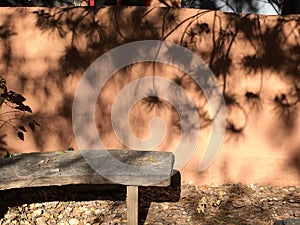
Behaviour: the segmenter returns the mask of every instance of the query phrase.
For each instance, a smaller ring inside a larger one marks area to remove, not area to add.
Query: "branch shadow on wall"
[[[176,9],[128,8],[109,7],[111,8],[69,8],[37,9],[31,12],[27,12],[35,15],[35,26],[46,35],[52,35],[68,41],[60,58],[58,67],[48,62],[49,66],[48,72],[43,78],[37,77],[28,78],[25,74],[14,74],[21,78],[23,90],[29,85],[34,85],[35,94],[48,97],[45,99],[41,99],[40,106],[48,105],[44,102],[56,95],[58,89],[63,97],[56,107],[56,113],[37,112],[32,115],[42,126],[47,128],[35,136],[35,143],[40,149],[44,149],[44,143],[50,134],[56,134],[59,138],[59,142],[64,149],[70,147],[72,133],[71,120],[71,112],[73,97],[65,91],[64,82],[70,79],[79,77],[97,57],[119,45],[133,41],[154,39],[159,40],[167,40],[174,33],[183,28],[183,32],[175,42],[193,51],[197,50],[199,44],[208,38],[213,50],[203,53],[202,57],[209,66],[220,83],[228,112],[226,132],[227,141],[238,143],[245,134],[250,116],[254,111],[257,115],[267,107],[272,108],[272,113],[277,114],[278,121],[274,122],[274,128],[282,133],[282,136],[292,135],[295,131],[295,124],[299,116],[300,87],[299,43],[291,43],[286,41],[296,34],[284,32],[287,26],[292,26],[291,30],[299,29],[299,17],[278,17],[275,24],[262,29],[260,17],[247,15],[243,16],[226,14],[227,22],[217,12],[201,11],[181,21],[179,19],[179,13]],[[273,93],[272,99],[266,99],[262,91],[264,85],[265,71],[273,71],[276,78],[289,84],[288,90],[284,92]],[[19,65],[11,61],[11,35],[16,33],[10,24],[2,23],[0,30],[4,35],[0,44],[5,47],[2,59],[7,66],[1,70],[6,72],[10,68]],[[232,75],[235,68],[232,56],[232,50],[238,38],[252,47],[252,54],[246,53],[239,62],[244,71],[238,77]],[[155,111],[163,114],[170,107],[162,107],[165,103],[155,94],[158,87],[154,84],[151,96],[144,99],[144,106],[150,111]],[[186,90],[193,91],[197,99],[204,99],[203,91],[185,74],[174,78],[174,82]],[[105,102],[101,102],[103,120],[97,125],[102,133],[110,132],[110,127],[106,125],[110,118],[110,113],[105,110],[109,107]],[[209,126],[213,120],[207,112],[205,105],[197,106],[202,126]],[[246,78],[253,78],[259,81],[255,86],[241,92],[236,84]],[[299,154],[291,155],[289,162],[300,174],[299,161]],[[210,25],[201,17],[209,13],[213,15],[213,21]],[[176,116],[172,122],[178,130],[181,126]],[[126,84],[125,79],[116,81],[112,86]],[[199,129],[196,125],[192,123],[191,129]],[[19,58],[19,62],[24,63],[25,59]],[[196,79],[202,79],[200,73]],[[124,28],[123,24],[131,24]],[[21,13],[15,21],[21,18]],[[150,15],[155,11],[155,17]],[[191,109],[185,108],[186,113]],[[67,123],[60,123],[65,119]],[[106,16],[101,18],[106,11]],[[214,224],[214,220],[208,224]],[[162,24],[159,28],[157,24]],[[124,77],[129,75],[124,73]],[[233,86],[232,81],[236,81]]]
[[[28,78],[23,74],[15,74],[22,77],[22,88],[29,84],[34,85],[36,94],[41,93],[45,96],[51,97],[55,92],[49,88],[54,87],[60,90],[60,95],[64,96],[58,106],[58,114],[41,113],[33,114],[44,123],[58,120],[35,137],[37,145],[42,149],[43,143],[42,139],[47,137],[47,133],[59,133],[60,141],[65,149],[71,146],[64,140],[70,140],[71,126],[61,130],[57,116],[66,119],[71,124],[71,109],[73,97],[65,92],[63,84],[67,79],[79,77],[97,57],[119,45],[130,42],[141,40],[167,40],[176,32],[181,32],[180,38],[175,42],[193,51],[197,50],[199,44],[208,40],[212,46],[212,51],[203,53],[202,57],[209,66],[220,83],[228,112],[227,119],[226,135],[229,141],[237,142],[244,136],[244,132],[248,124],[250,115],[253,111],[260,112],[267,106],[271,106],[281,124],[275,128],[282,131],[284,135],[293,133],[295,128],[293,125],[297,118],[300,98],[299,91],[299,43],[290,43],[285,40],[295,39],[300,17],[294,16],[277,18],[274,25],[269,25],[262,30],[260,16],[227,14],[225,18],[220,16],[220,12],[212,11],[200,11],[180,21],[179,10],[168,8],[155,8],[139,7],[135,8],[125,7],[116,7],[94,8],[87,7],[83,8],[45,8],[26,11],[35,15],[35,26],[45,35],[52,35],[66,41],[66,46],[59,60],[59,66],[54,66],[49,62],[49,68],[46,75],[47,79],[41,82],[40,78]],[[287,92],[275,93],[272,99],[266,99],[262,92],[265,76],[265,71],[273,71],[276,77],[291,85]],[[248,44],[252,49],[250,54],[246,51],[239,64],[243,69],[243,73],[238,77],[232,75],[235,68],[232,51],[238,39]],[[192,90],[198,99],[204,99],[203,91],[183,75],[175,78],[174,82],[186,90]],[[162,102],[156,94],[154,83],[152,97],[144,99],[148,106],[150,111],[157,110],[162,113],[167,109],[161,106]],[[254,78],[260,82],[254,87],[242,92],[231,84],[247,78]],[[205,106],[197,106],[201,122],[202,119],[207,126],[214,120],[208,116]],[[211,14],[213,19],[211,24],[206,23],[204,19],[206,14]],[[105,133],[111,130],[100,122],[101,132]],[[9,45],[10,36],[6,36],[2,41],[3,46]],[[290,33],[285,32],[286,26],[292,26]],[[7,24],[9,33],[16,33]],[[12,66],[9,62],[6,62],[6,69]],[[8,54],[10,49],[8,46],[4,53]],[[126,83],[125,81],[117,80],[121,85]],[[200,74],[194,79],[203,79]],[[16,9],[16,13],[20,12],[21,17],[21,9]],[[173,126],[178,126],[177,119]],[[124,28],[123,24],[131,24]],[[112,58],[112,64],[117,64]],[[109,113],[102,115],[108,117]],[[239,114],[239,119],[234,118]],[[41,101],[41,105],[45,104]]]

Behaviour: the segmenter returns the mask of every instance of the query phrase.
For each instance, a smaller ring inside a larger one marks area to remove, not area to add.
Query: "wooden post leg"
[[[128,225],[138,225],[138,186],[127,186],[127,217]]]

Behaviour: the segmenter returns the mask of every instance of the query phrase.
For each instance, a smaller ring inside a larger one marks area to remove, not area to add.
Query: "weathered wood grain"
[[[167,152],[148,151],[102,150],[86,150],[84,151],[52,152],[50,153],[27,153],[0,160],[0,190],[15,188],[43,186],[58,186],[72,184],[121,184],[135,186],[168,186],[170,182],[170,178],[172,174],[174,161],[174,154]]]
[[[127,186],[127,220],[128,224],[133,225],[138,225],[138,186]]]

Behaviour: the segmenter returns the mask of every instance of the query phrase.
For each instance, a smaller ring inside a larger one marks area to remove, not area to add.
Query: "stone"
[[[47,225],[46,221],[47,223],[47,219],[43,217],[38,217],[40,218],[36,218],[36,221],[38,225]]]
[[[94,215],[94,211],[92,210],[88,210],[84,212],[85,215],[90,216]]]
[[[286,218],[288,219],[280,220],[275,221],[273,225],[300,225],[300,219]]]
[[[42,209],[38,209],[34,211],[33,214],[34,217],[39,217],[43,212],[43,210]]]
[[[286,225],[300,225],[300,219],[296,219],[288,218],[284,220],[283,219],[283,224]]]
[[[17,214],[15,213],[12,213],[5,215],[5,219],[12,221],[13,220],[17,217]]]
[[[289,210],[288,212],[289,216],[294,216],[294,211],[293,210]]]
[[[70,225],[78,225],[80,221],[78,219],[74,218],[73,218],[68,221]]]
[[[42,203],[36,203],[35,206],[36,208],[40,208],[44,206],[43,205]]]

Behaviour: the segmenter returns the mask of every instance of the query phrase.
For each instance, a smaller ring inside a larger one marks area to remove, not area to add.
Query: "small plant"
[[[25,113],[32,113],[32,111],[30,107],[24,103],[26,100],[26,98],[20,94],[8,89],[6,82],[4,78],[0,76],[0,107],[2,112],[0,114],[0,129],[1,129],[6,125],[8,125],[17,131],[17,135],[19,139],[23,141],[24,139],[24,133],[27,132],[27,131],[24,125],[16,126],[14,125],[16,121],[20,120]],[[40,126],[35,120],[31,120],[33,121],[28,122],[28,127],[33,131],[34,131],[36,126]],[[0,138],[1,143],[0,144],[2,145],[6,145],[6,143],[1,139]],[[8,109],[3,109],[4,104]],[[0,149],[3,151],[3,148]]]

